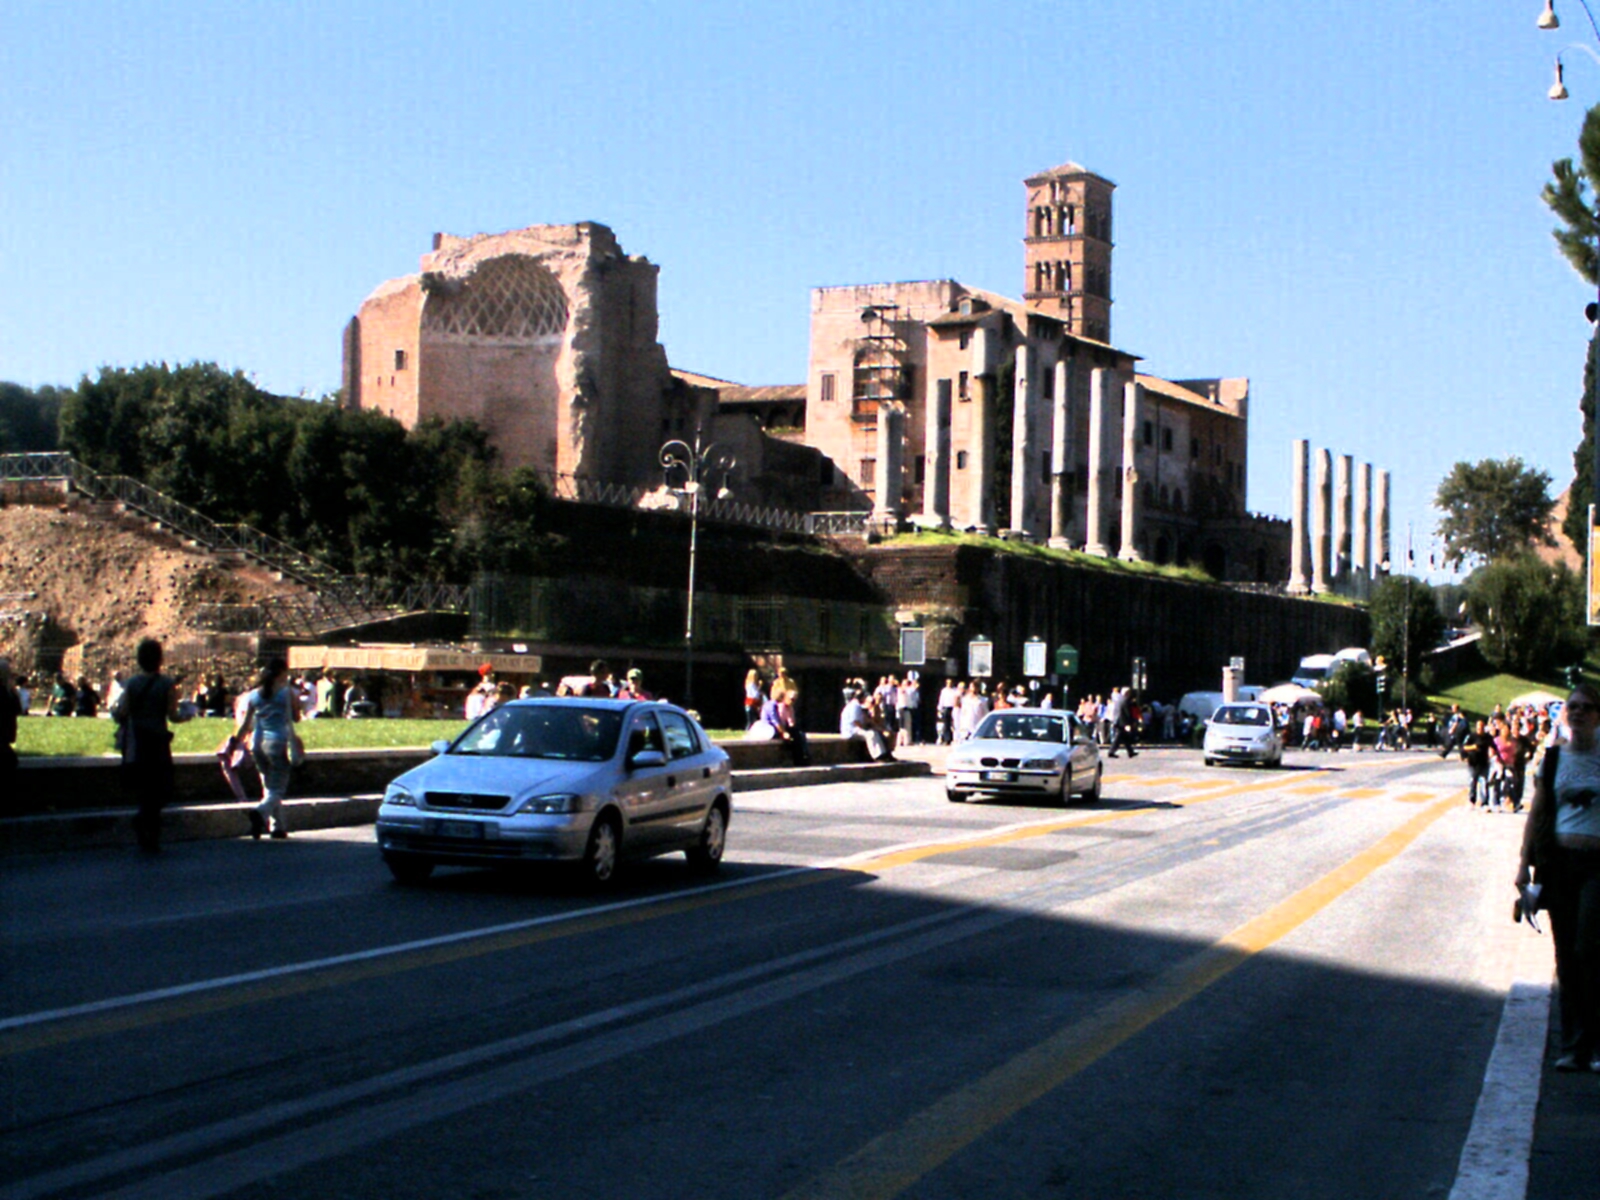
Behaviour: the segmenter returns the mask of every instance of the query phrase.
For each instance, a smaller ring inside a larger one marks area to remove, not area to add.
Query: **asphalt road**
[[[0,1197],[581,1197],[1422,1197],[1450,1195],[1496,1039],[1516,951],[1506,917],[1520,819],[1468,811],[1460,797],[1464,769],[1428,756],[1292,755],[1286,771],[1206,770],[1195,754],[1164,752],[1111,762],[1100,805],[948,804],[937,778],[752,793],[736,810],[725,871],[709,886],[676,857],[634,866],[616,891],[597,897],[566,881],[443,870],[423,889],[393,886],[365,829],[171,846],[157,861],[105,850],[10,861],[1,876]]]

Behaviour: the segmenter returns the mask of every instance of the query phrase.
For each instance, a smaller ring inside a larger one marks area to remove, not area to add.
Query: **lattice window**
[[[523,256],[508,255],[486,261],[456,287],[442,287],[431,290],[425,307],[424,328],[432,337],[500,343],[535,343],[559,339],[567,324],[567,303],[565,294],[552,272]]]

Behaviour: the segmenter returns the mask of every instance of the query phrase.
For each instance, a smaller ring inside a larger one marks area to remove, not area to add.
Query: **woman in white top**
[[[1549,913],[1559,986],[1561,1029],[1557,1070],[1600,1070],[1600,738],[1600,690],[1585,682],[1573,689],[1565,705],[1564,720],[1570,734],[1565,744],[1551,745],[1539,770],[1524,835],[1516,886],[1525,889],[1536,870],[1541,904]]]

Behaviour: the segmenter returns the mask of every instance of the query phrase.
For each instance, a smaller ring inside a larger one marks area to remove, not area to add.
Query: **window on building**
[[[962,332],[959,336],[958,341],[958,348],[961,350],[968,350],[970,343],[970,333],[966,332]]]
[[[969,373],[966,371],[960,371],[958,377],[958,398],[964,401],[970,399],[969,384]]]
[[[926,458],[922,454],[914,457],[914,474],[913,472],[914,483],[919,485],[924,483],[925,479]]]
[[[405,349],[396,349],[394,352],[394,371],[404,371],[407,366],[407,355]]]
[[[835,398],[835,374],[830,372],[821,374],[820,383],[820,401],[825,402],[832,402]]]
[[[1051,454],[1048,450],[1041,454],[1041,472],[1043,483],[1050,484],[1052,477],[1052,465]]]
[[[1191,460],[1198,460],[1200,456],[1200,443],[1198,438],[1191,438]]]
[[[1154,446],[1154,425],[1152,421],[1146,420],[1142,424],[1142,437],[1144,446]]]
[[[863,486],[873,486],[875,482],[875,468],[876,464],[874,458],[865,458],[860,460],[859,467],[859,483]]]
[[[1170,451],[1172,448],[1172,428],[1170,425],[1161,431],[1161,449]]]
[[[969,453],[967,450],[959,450],[956,454],[956,469],[962,470],[967,469]]]

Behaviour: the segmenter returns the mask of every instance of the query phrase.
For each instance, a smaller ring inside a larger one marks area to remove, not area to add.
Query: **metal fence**
[[[605,481],[577,474],[537,471],[535,475],[553,498],[576,502],[628,508],[641,508],[670,511],[685,511],[682,494],[666,489]],[[702,499],[699,518],[704,521],[750,526],[780,532],[811,533],[811,514],[729,499]]]
[[[255,628],[311,637],[326,630],[370,622],[405,612],[426,611],[463,612],[468,601],[468,589],[461,585],[423,583],[403,585],[340,572],[327,563],[271,535],[247,525],[220,523],[158,490],[130,477],[103,475],[81,464],[71,454],[57,453],[0,454],[0,482],[62,482],[92,500],[115,503],[141,515],[177,537],[213,553],[245,557],[281,576],[297,581],[315,593],[311,598],[277,597],[248,608],[259,610],[262,622]],[[216,618],[234,626],[248,617],[237,612]]]
[[[519,638],[531,641],[646,646],[669,648],[683,645],[686,593],[678,590],[625,585],[594,577],[563,578],[482,576],[472,584],[471,635],[474,639]],[[697,592],[695,606],[695,645],[705,649],[878,656],[897,654],[897,632],[890,613],[876,606],[849,602],[778,596],[753,597]]]

